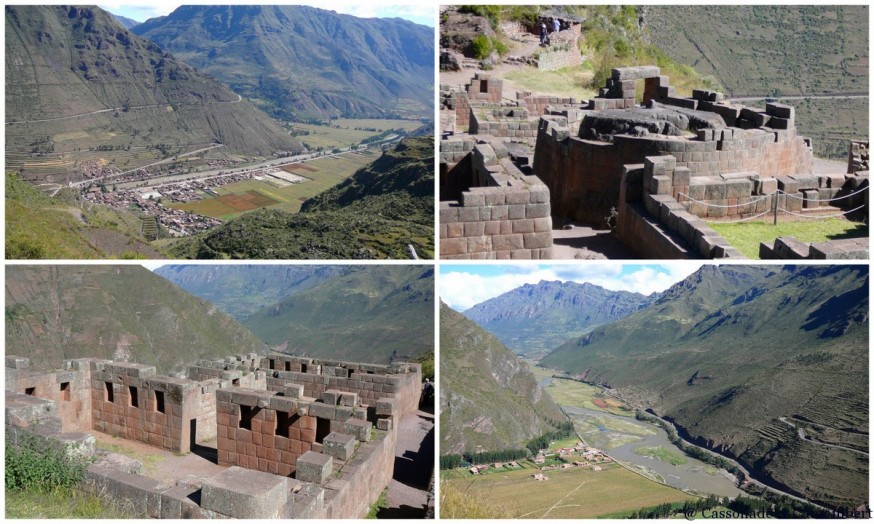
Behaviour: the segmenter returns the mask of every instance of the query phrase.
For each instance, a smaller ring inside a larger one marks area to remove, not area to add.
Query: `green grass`
[[[487,500],[493,505],[511,512],[515,518],[592,518],[624,511],[632,511],[644,506],[653,506],[664,502],[681,503],[694,497],[676,490],[645,479],[618,466],[602,464],[602,471],[594,471],[588,468],[575,468],[542,472],[549,480],[536,482],[531,476],[535,470],[524,469],[462,479],[444,480],[443,485],[467,493],[472,497]]]
[[[153,471],[157,469],[158,464],[164,460],[162,456],[157,454],[151,455],[138,452],[127,448],[121,445],[109,443],[98,440],[96,443],[96,448],[123,455],[141,462],[145,472]]]
[[[555,71],[541,71],[536,68],[528,66],[521,66],[510,71],[503,75],[505,79],[515,84],[521,89],[533,91],[539,93],[547,93],[557,96],[581,99],[593,97],[598,93],[588,85],[593,77],[592,71],[583,66],[563,68]]]
[[[709,226],[722,236],[734,247],[746,256],[752,259],[759,259],[759,243],[764,242],[771,242],[777,238],[791,236],[803,242],[820,242],[833,239],[863,237],[868,236],[868,229],[867,225],[837,218],[833,218],[818,220],[802,220],[791,222],[780,222],[779,215],[776,227],[771,221],[765,222],[754,221],[730,224],[717,222],[708,222]]]
[[[634,449],[633,452],[641,456],[650,457],[675,466],[685,464],[687,461],[686,457],[673,452],[660,446],[654,447],[639,447]]]
[[[6,489],[5,494],[5,518],[10,519],[128,519],[138,517],[107,504],[97,497],[77,490],[60,490],[47,493],[38,493],[30,491],[14,491]]]

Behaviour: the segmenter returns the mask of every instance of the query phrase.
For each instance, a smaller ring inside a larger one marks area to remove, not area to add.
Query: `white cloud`
[[[694,262],[676,262],[666,265],[645,265],[627,268],[615,263],[600,264],[596,263],[567,265],[537,266],[524,265],[514,266],[499,266],[503,271],[499,274],[486,276],[463,270],[455,271],[450,267],[443,267],[440,276],[440,297],[447,305],[459,311],[464,311],[472,306],[526,284],[536,284],[542,280],[551,281],[570,281],[578,283],[588,282],[611,290],[636,292],[646,295],[664,290],[697,270],[701,264]]]

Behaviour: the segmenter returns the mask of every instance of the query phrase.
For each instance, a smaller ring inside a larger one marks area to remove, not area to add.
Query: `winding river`
[[[620,421],[625,424],[632,424],[650,431],[655,431],[656,434],[636,435],[636,440],[605,451],[612,457],[620,461],[643,466],[661,476],[668,485],[684,490],[707,494],[714,494],[721,497],[727,496],[735,497],[742,493],[735,485],[732,476],[723,470],[710,474],[708,470],[713,471],[713,467],[686,455],[668,439],[666,432],[659,426],[632,418],[582,407],[570,406],[561,406],[567,413],[575,417],[606,417]],[[672,453],[686,458],[686,463],[678,466],[656,459],[636,454],[633,450],[640,447],[661,447]],[[606,432],[611,430],[600,426],[599,431]]]

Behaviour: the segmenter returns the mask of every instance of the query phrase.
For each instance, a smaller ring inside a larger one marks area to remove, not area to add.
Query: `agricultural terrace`
[[[487,499],[492,506],[506,508],[517,518],[591,518],[633,511],[642,507],[653,506],[667,502],[681,504],[686,500],[694,500],[694,497],[672,488],[650,481],[615,464],[602,464],[600,472],[587,468],[542,471],[547,480],[537,481],[532,476],[542,472],[527,461],[520,461],[520,468],[495,471],[489,474],[471,475],[457,469],[444,474],[444,480],[474,499],[478,498]]]
[[[365,139],[375,136],[384,131],[391,129],[402,129],[407,132],[417,129],[422,125],[420,121],[381,119],[339,119],[333,121],[328,125],[322,125],[298,123],[289,123],[288,127],[294,136],[310,150],[327,149],[332,149],[336,147],[347,147],[361,143]]]
[[[355,173],[360,168],[372,162],[376,154],[372,150],[321,158],[304,163],[295,163],[277,167],[294,177],[286,177],[292,180],[298,178],[302,181],[296,183],[266,175],[214,188],[213,191],[220,196],[214,196],[203,193],[204,199],[192,202],[167,204],[171,207],[223,220],[228,220],[255,209],[268,208],[277,209],[288,212],[298,212],[304,201],[338,184]]]

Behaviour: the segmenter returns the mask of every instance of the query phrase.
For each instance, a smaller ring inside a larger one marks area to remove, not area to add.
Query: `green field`
[[[682,492],[645,479],[614,464],[602,465],[603,471],[594,471],[588,468],[575,468],[542,472],[549,479],[545,481],[536,481],[532,477],[538,470],[529,467],[519,470],[457,478],[444,477],[445,481],[472,496],[488,500],[493,506],[505,508],[516,518],[593,518],[668,502],[678,503],[695,498]]]
[[[544,389],[559,406],[573,406],[611,413],[618,415],[632,417],[634,412],[619,407],[620,403],[611,398],[599,398],[600,388],[573,380],[555,379]],[[603,405],[596,405],[596,400]]]
[[[755,221],[732,223],[708,222],[707,224],[728,241],[730,244],[750,259],[759,259],[759,246],[761,242],[773,242],[776,238],[791,236],[802,242],[820,242],[832,239],[865,237],[869,235],[867,225],[839,218],[833,218],[817,220],[802,220],[790,222],[781,222],[778,215],[778,223]]]
[[[339,119],[332,122],[332,126],[298,123],[289,123],[290,128],[297,138],[309,149],[344,147],[358,144],[365,139],[377,135],[381,131],[401,128],[407,131],[411,131],[421,126],[421,122],[408,120],[370,119]],[[309,133],[310,134],[297,134],[297,130]],[[376,129],[379,131],[369,131],[365,129]]]
[[[252,179],[226,185],[213,189],[220,197],[209,197],[194,202],[170,204],[171,207],[225,220],[232,219],[254,209],[268,208],[277,209],[288,212],[298,212],[304,201],[338,184],[355,173],[357,169],[375,160],[375,153],[371,152],[349,153],[319,159],[287,168],[288,172],[307,178],[306,182],[280,186],[283,183],[266,176],[261,180]]]

